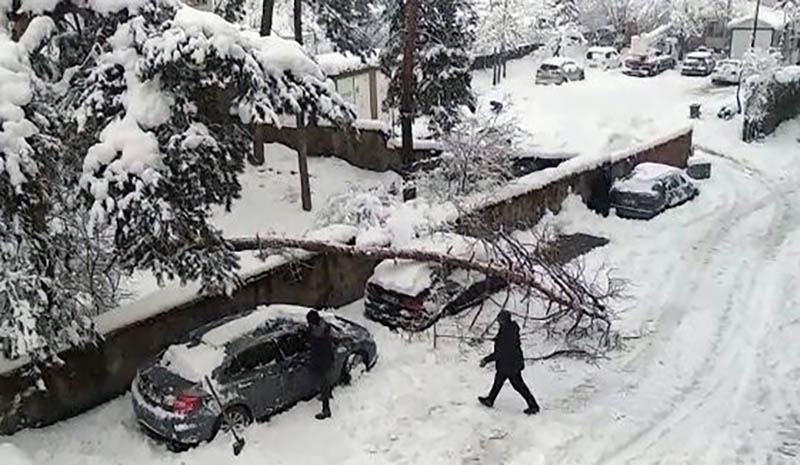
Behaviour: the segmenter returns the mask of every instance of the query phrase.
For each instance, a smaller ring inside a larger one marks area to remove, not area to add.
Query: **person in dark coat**
[[[501,311],[498,316],[499,331],[494,340],[494,352],[481,360],[481,367],[491,362],[495,362],[496,372],[494,382],[489,395],[477,399],[485,406],[492,407],[500,391],[506,380],[510,380],[513,387],[525,400],[528,406],[524,412],[529,415],[537,414],[540,410],[539,405],[522,378],[522,372],[524,368],[524,360],[520,344],[519,327],[511,318],[511,314],[506,311]]]
[[[307,313],[306,319],[309,327],[308,332],[311,360],[311,368],[318,381],[320,390],[320,397],[322,404],[322,411],[315,417],[320,420],[331,417],[330,405],[331,391],[331,373],[334,362],[334,351],[330,325],[322,319],[316,310],[312,310]]]

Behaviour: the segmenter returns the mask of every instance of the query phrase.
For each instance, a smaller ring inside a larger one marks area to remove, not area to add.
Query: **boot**
[[[319,420],[323,420],[331,417],[331,413],[329,403],[327,400],[323,400],[322,404],[322,411],[316,415],[315,414],[315,418]]]
[[[534,403],[530,405],[529,405],[527,409],[524,410],[524,413],[528,415],[534,415],[539,413],[540,412],[540,408],[538,404]]]
[[[478,397],[479,402],[483,405],[487,407],[492,408],[493,406],[493,400],[488,397]]]

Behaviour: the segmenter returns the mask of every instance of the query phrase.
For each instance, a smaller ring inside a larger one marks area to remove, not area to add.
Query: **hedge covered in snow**
[[[783,122],[800,115],[800,66],[791,66],[778,69],[768,77],[756,76],[747,81],[747,92],[744,104],[743,139],[748,142],[770,134]]]

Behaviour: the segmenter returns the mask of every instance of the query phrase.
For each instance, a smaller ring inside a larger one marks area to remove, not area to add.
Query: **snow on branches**
[[[113,304],[120,271],[150,270],[159,278],[197,279],[213,290],[228,289],[236,283],[237,258],[209,220],[212,206],[229,207],[241,189],[237,178],[244,168],[243,158],[250,148],[249,124],[259,122],[278,124],[282,115],[304,112],[312,118],[347,126],[353,118],[352,108],[341,99],[318,66],[297,44],[274,37],[261,37],[210,13],[196,11],[175,0],[91,0],[87,3],[64,0],[56,2],[21,2],[22,8],[35,16],[12,14],[10,23],[0,22],[0,213],[5,227],[0,231],[0,324],[2,337],[15,339],[13,355],[52,353],[65,345],[91,340],[91,322],[85,317]],[[5,29],[25,32],[15,43]]]

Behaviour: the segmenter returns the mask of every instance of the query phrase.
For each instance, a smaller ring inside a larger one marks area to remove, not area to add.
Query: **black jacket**
[[[519,327],[516,322],[511,321],[499,327],[500,329],[494,340],[494,352],[483,359],[487,362],[494,361],[498,373],[512,375],[521,372],[524,368],[524,360],[520,344]]]
[[[318,373],[324,373],[332,368],[334,360],[334,352],[330,324],[321,319],[319,324],[315,326],[309,326],[308,333],[311,357],[311,368]]]

